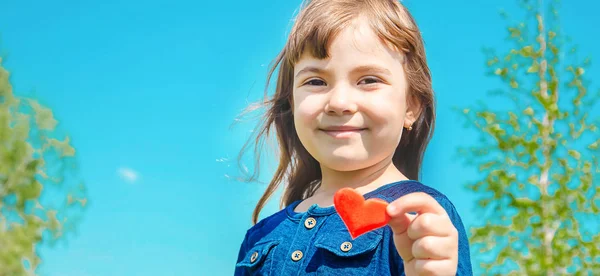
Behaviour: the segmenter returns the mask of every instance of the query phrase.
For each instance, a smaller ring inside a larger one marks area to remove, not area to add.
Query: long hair
[[[254,173],[250,179],[257,179],[260,166],[260,154],[264,141],[275,131],[278,144],[278,166],[264,193],[255,207],[252,218],[253,224],[257,223],[260,212],[268,200],[280,185],[284,185],[284,193],[280,203],[285,206],[308,197],[319,187],[322,175],[319,163],[308,152],[302,144],[295,130],[292,109],[293,74],[294,66],[305,51],[309,51],[315,58],[324,59],[328,57],[328,47],[337,34],[359,17],[365,17],[373,30],[384,43],[405,55],[404,69],[408,85],[408,97],[411,103],[420,105],[419,115],[411,131],[404,131],[393,157],[393,164],[406,176],[410,179],[418,180],[424,152],[433,132],[435,119],[434,98],[430,71],[427,64],[422,36],[412,16],[404,6],[395,0],[308,0],[303,3],[284,47],[272,63],[268,73],[263,105],[265,111],[262,124],[255,133],[254,146],[255,162]],[[273,96],[268,96],[268,85],[276,74],[276,87]],[[244,151],[253,139],[249,139],[241,150],[238,160],[241,160]]]

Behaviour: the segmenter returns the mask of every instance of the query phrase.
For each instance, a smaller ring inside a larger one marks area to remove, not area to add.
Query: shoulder
[[[387,201],[393,201],[407,194],[420,192],[425,193],[431,196],[437,200],[449,201],[445,195],[439,191],[416,180],[406,180],[392,183],[385,185],[375,190],[368,194],[369,197],[375,197],[383,199]]]
[[[405,195],[413,193],[424,193],[435,199],[446,211],[452,219],[459,219],[456,209],[450,200],[441,192],[416,180],[407,180],[405,181],[400,181],[388,184],[381,187],[368,194],[368,197],[375,197],[391,202]]]
[[[288,218],[287,207],[281,210],[260,220],[259,222],[247,230],[245,239],[248,244],[253,244],[260,240],[265,236],[270,233]]]

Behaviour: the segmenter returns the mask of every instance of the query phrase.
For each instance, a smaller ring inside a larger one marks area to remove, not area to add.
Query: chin
[[[338,156],[328,156],[321,161],[320,162],[321,165],[333,170],[338,171],[354,171],[369,167],[370,161],[364,158],[360,158],[356,156],[342,156],[336,155]]]

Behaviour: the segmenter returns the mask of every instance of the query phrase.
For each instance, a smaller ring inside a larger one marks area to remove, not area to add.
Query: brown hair
[[[268,200],[281,184],[285,183],[281,206],[287,206],[293,202],[307,198],[320,186],[321,172],[319,164],[308,152],[301,143],[295,130],[292,109],[293,74],[294,66],[304,51],[309,51],[314,57],[323,59],[328,57],[328,46],[338,33],[360,16],[365,17],[373,30],[386,45],[406,54],[404,67],[408,86],[408,97],[412,102],[420,105],[420,111],[411,131],[404,131],[393,157],[393,164],[408,178],[418,180],[423,156],[427,145],[432,135],[435,121],[434,98],[430,73],[426,60],[424,45],[420,32],[413,18],[405,7],[395,0],[306,0],[303,4],[290,33],[286,44],[283,49],[272,63],[268,74],[264,100],[261,105],[266,109],[261,126],[256,133],[254,153],[255,157],[254,173],[249,180],[257,180],[260,167],[260,154],[264,138],[269,137],[274,126],[279,147],[277,168],[267,188],[255,207],[252,218],[253,223],[257,223],[260,212]],[[278,68],[275,94],[269,98],[267,90],[270,81]],[[240,160],[251,139],[246,142],[238,158]]]

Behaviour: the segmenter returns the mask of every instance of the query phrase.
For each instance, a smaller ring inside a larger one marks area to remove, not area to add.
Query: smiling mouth
[[[347,138],[351,137],[355,135],[359,135],[367,129],[365,128],[340,128],[338,129],[319,129],[319,130],[332,137],[337,138]]]

